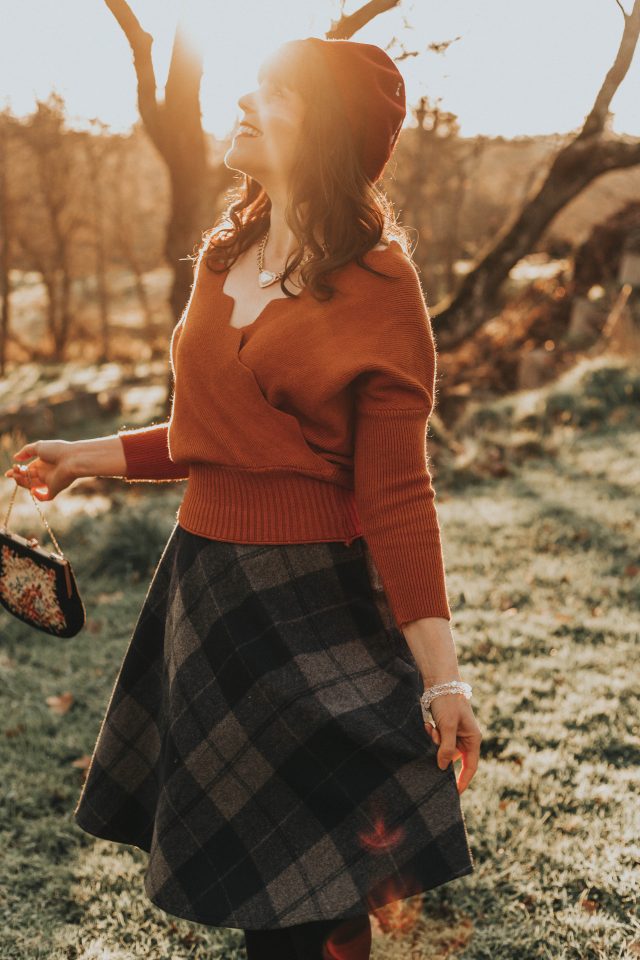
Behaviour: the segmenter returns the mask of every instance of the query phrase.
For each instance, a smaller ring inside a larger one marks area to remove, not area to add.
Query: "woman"
[[[19,484],[31,483],[39,499],[51,499],[78,476],[120,476],[129,482],[189,479],[177,521],[153,578],[112,693],[74,819],[94,836],[136,845],[150,853],[144,888],[152,901],[170,914],[210,925],[242,928],[250,957],[366,959],[371,943],[369,912],[384,903],[411,896],[474,871],[459,800],[477,768],[481,735],[460,679],[452,635],[434,494],[425,458],[425,433],[434,398],[436,357],[429,316],[404,237],[376,184],[393,150],[406,111],[403,79],[388,55],[374,45],[309,38],[284,44],[261,68],[259,89],[238,101],[244,114],[224,162],[242,174],[242,186],[198,251],[191,297],[170,342],[175,388],[170,422],[80,442],[43,441],[27,444],[14,457],[32,460],[30,479],[9,470]],[[430,691],[435,726],[426,722],[420,704],[421,685]],[[457,783],[452,760],[464,761]]]

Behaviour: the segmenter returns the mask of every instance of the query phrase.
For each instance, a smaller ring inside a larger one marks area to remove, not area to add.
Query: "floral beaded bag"
[[[18,488],[16,484],[3,524],[0,528],[0,603],[11,614],[31,626],[52,635],[63,637],[74,637],[85,624],[86,614],[70,562],[65,558],[57,541],[31,490],[29,492],[58,552],[51,552],[39,545],[37,537],[25,538],[8,530],[9,517]]]

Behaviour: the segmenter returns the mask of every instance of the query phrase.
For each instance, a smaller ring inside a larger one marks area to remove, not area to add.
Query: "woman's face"
[[[232,143],[224,158],[227,167],[241,171],[256,180],[268,191],[269,186],[286,183],[297,152],[305,105],[300,95],[293,89],[284,85],[274,74],[275,60],[267,60],[258,71],[258,89],[241,97],[238,101],[242,114],[234,132]],[[256,129],[247,131],[242,125],[243,120]]]

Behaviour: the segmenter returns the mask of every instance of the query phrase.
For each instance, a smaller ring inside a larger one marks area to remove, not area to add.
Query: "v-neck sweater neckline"
[[[221,299],[227,308],[221,312],[221,321],[229,330],[238,334],[239,343],[242,345],[246,342],[247,335],[259,325],[270,311],[273,305],[284,301],[288,301],[292,304],[300,299],[302,293],[292,298],[284,296],[273,298],[267,302],[259,312],[251,323],[238,327],[234,326],[230,322],[236,302],[236,298],[224,290],[224,285],[228,272],[221,273],[222,279],[220,290]]]
[[[231,325],[230,321],[236,302],[236,298],[224,289],[231,267],[217,273],[220,279],[220,295],[227,308],[226,310],[221,312],[224,324],[232,331],[237,331],[240,335],[239,339],[242,346],[246,342],[245,336],[259,325],[274,303],[287,302],[298,305],[306,300],[309,295],[309,289],[305,284],[300,292],[292,297],[283,296],[275,297],[266,303],[251,323],[238,327]],[[367,257],[378,254],[388,254],[389,249],[394,246],[401,250],[399,243],[393,238],[384,249],[374,249],[367,252]]]
[[[375,565],[370,588],[384,589],[398,626],[427,616],[451,619],[435,495],[426,459],[426,432],[435,392],[436,354],[430,320],[415,267],[394,240],[385,250],[369,251],[365,259],[392,279],[377,276],[351,263],[331,277],[337,292],[333,300],[317,301],[306,288],[295,299],[279,297],[269,301],[251,324],[238,328],[229,325],[234,298],[222,290],[227,271],[211,271],[199,260],[189,303],[170,340],[170,358],[175,380],[170,421],[119,432],[126,458],[126,481],[189,480],[176,519],[185,530],[210,539],[254,544],[342,542],[348,547],[356,538],[365,537]]]

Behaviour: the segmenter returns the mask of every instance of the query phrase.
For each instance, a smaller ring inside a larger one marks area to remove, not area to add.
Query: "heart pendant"
[[[262,270],[259,274],[258,280],[260,287],[266,287],[272,284],[278,279],[277,275],[270,271]]]

